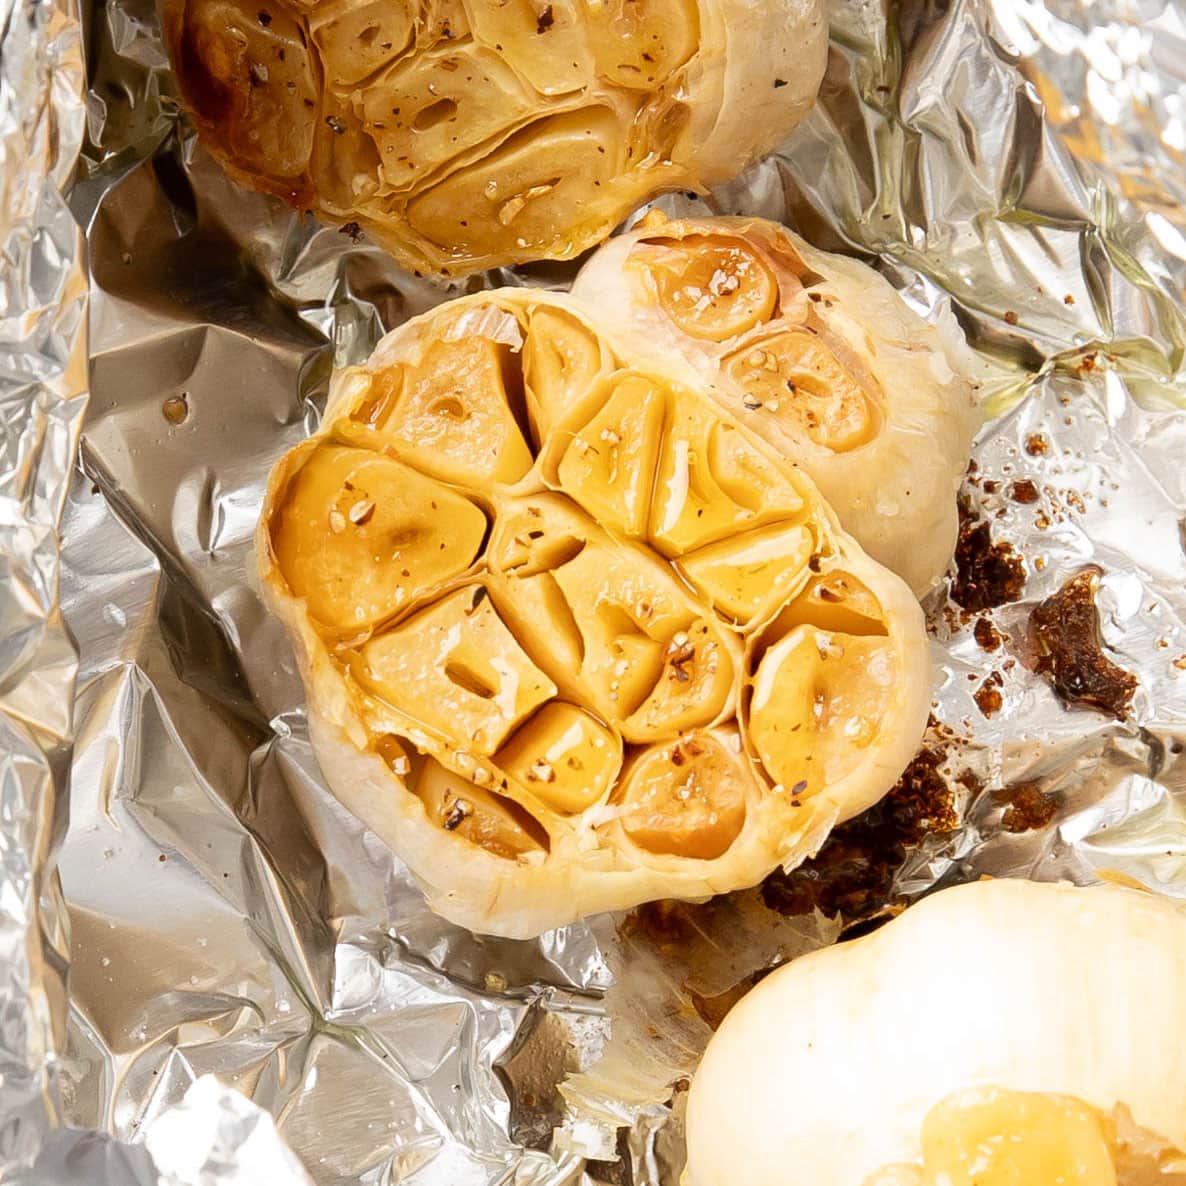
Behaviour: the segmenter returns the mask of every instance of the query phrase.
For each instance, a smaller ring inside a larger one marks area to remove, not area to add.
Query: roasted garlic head
[[[670,221],[651,214],[634,232],[610,240],[583,267],[573,292],[603,310],[615,330],[632,338],[646,356],[679,356],[689,369],[688,380],[706,389],[739,420],[811,476],[849,531],[872,557],[899,573],[921,596],[938,580],[951,560],[957,532],[956,493],[979,420],[968,375],[970,354],[955,323],[933,328],[912,312],[884,279],[862,262],[816,250],[776,223],[736,218]]]
[[[823,75],[827,34],[820,0],[163,0],[166,41],[183,97],[206,145],[236,180],[287,199],[331,222],[356,222],[408,267],[448,275],[543,258],[571,258],[605,237],[636,205],[661,191],[717,184],[778,144],[811,106]]]
[[[638,367],[571,297],[502,289],[454,301],[388,335],[365,366],[340,373],[321,432],[283,458],[272,475],[259,531],[258,556],[266,596],[293,633],[307,686],[312,739],[334,793],[402,856],[439,913],[474,930],[524,937],[588,914],[661,897],[696,898],[754,884],[777,865],[794,865],[814,850],[832,825],[880,799],[915,752],[927,715],[931,677],[920,609],[904,583],[872,561],[845,535],[814,486],[709,399],[657,366]]]
[[[871,935],[809,954],[772,973],[731,1011],[708,1046],[687,1100],[688,1163],[682,1186],[1027,1186],[1180,1186],[1186,1179],[1186,1063],[1182,1001],[1186,993],[1186,914],[1181,903],[1117,885],[1090,887],[1003,880],[960,885],[926,898]]]

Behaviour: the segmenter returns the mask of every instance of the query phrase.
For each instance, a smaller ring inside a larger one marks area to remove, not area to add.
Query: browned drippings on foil
[[[830,919],[839,916],[850,921],[866,918],[884,908],[890,902],[894,878],[911,851],[929,836],[954,831],[959,823],[951,787],[941,770],[948,757],[940,747],[926,746],[916,756],[893,789],[876,805],[834,830],[818,854],[790,872],[777,871],[764,881],[761,894],[768,908],[790,915],[807,914],[817,909]]]
[[[703,995],[693,990],[689,994],[692,1004],[700,1018],[714,1031],[718,1029],[728,1012],[758,983],[772,972],[775,968],[766,968],[754,972],[744,977],[741,981],[722,993],[710,996]]]
[[[1136,677],[1113,662],[1104,652],[1095,597],[1101,571],[1095,567],[1088,567],[1069,579],[1058,591],[1038,604],[1031,613],[1029,623],[1030,641],[1036,653],[1033,669],[1047,678],[1057,695],[1065,704],[1090,707],[1122,720],[1126,714],[1138,684]]]
[[[990,618],[986,617],[981,617],[976,620],[973,630],[974,637],[978,645],[984,650],[990,652],[996,651],[1001,647],[1003,640],[1002,635]]]
[[[955,553],[956,572],[950,583],[950,597],[965,611],[977,613],[1019,600],[1024,590],[1026,575],[1025,562],[1010,544],[993,540],[989,524],[982,520],[966,498],[961,497],[959,504],[960,527]]]
[[[1007,833],[1016,834],[1044,828],[1051,823],[1060,806],[1059,796],[1044,793],[1038,784],[1033,782],[1023,782],[992,791],[992,803],[1005,808],[1001,818],[1001,826]]]
[[[1010,497],[1014,502],[1030,506],[1040,500],[1040,492],[1036,484],[1033,480],[1026,478],[1013,482],[1010,489]]]
[[[991,717],[1003,707],[1003,696],[1001,690],[1003,683],[1003,678],[1000,672],[994,671],[983,681],[973,694],[973,698],[982,714],[986,717]]]

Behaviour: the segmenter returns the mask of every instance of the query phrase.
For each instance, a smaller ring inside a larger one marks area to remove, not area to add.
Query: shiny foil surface
[[[545,264],[447,289],[402,273],[375,248],[228,182],[178,113],[151,0],[109,0],[77,12],[73,0],[7,0],[0,47],[0,218],[5,250],[0,328],[0,1180],[28,1182],[489,1186],[674,1186],[679,1174],[682,1086],[729,995],[768,965],[836,938],[845,919],[826,909],[771,910],[757,891],[698,908],[664,929],[606,917],[525,943],[479,938],[435,919],[388,851],[325,792],[307,740],[302,691],[282,628],[261,609],[250,546],[269,466],[316,425],[333,364],[360,361],[384,330],[460,291],[495,283],[563,284],[572,268]],[[785,219],[817,243],[874,261],[918,309],[952,308],[984,362],[985,424],[965,490],[968,510],[1025,574],[1016,601],[969,613],[938,595],[929,605],[937,673],[931,747],[948,789],[948,824],[902,854],[879,898],[901,902],[945,880],[991,875],[1134,879],[1172,894],[1186,894],[1186,377],[1186,10],[1178,0],[1006,0],[889,6],[846,0],[831,6],[832,50],[820,104],[780,152],[707,200],[664,199],[666,210],[744,212]],[[1062,699],[1038,668],[1032,610],[1090,567],[1108,659],[1138,681],[1120,716]]]

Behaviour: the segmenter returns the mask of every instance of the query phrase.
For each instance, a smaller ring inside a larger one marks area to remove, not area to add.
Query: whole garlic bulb
[[[643,368],[572,298],[529,290],[499,290],[453,301],[387,335],[367,365],[340,373],[320,432],[279,461],[270,480],[256,550],[265,594],[292,633],[308,692],[312,741],[336,795],[401,855],[440,914],[476,930],[524,937],[591,913],[662,897],[698,898],[754,884],[778,865],[793,866],[816,849],[831,826],[880,799],[917,750],[930,704],[930,670],[921,611],[904,583],[860,552],[813,486],[711,401],[656,364]]]
[[[571,258],[606,236],[638,203],[664,190],[711,185],[727,179],[780,142],[811,106],[823,75],[827,33],[820,0],[164,0],[166,40],[184,100],[207,146],[237,181],[281,196],[331,222],[356,222],[408,267],[447,275],[543,258]]]
[[[956,495],[979,419],[970,379],[971,355],[955,322],[931,326],[910,310],[883,277],[859,261],[817,250],[780,225],[760,219],[718,218],[669,221],[653,213],[635,229],[608,242],[585,264],[572,291],[601,309],[616,331],[632,336],[644,353],[682,357],[698,380],[730,412],[811,476],[848,530],[873,557],[900,574],[921,596],[935,584],[951,560],[957,533]]]
[[[1003,1186],[1061,1182],[1083,1186],[1181,1181],[1186,1140],[1186,1063],[1182,1003],[1186,998],[1186,917],[1178,903],[1114,885],[1088,888],[1003,880],[974,883],[937,892],[869,936],[807,955],[772,974],[740,1002],[711,1041],[691,1087],[687,1119],[689,1154],[685,1186],[934,1186]]]

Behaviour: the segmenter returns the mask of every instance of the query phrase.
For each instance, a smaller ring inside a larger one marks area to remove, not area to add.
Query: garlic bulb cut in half
[[[772,973],[734,1008],[712,1039],[692,1084],[687,1113],[688,1161],[683,1186],[1005,1186],[1165,1186],[1186,1181],[1186,1027],[1186,914],[1180,904],[1139,890],[1000,880],[977,882],[940,891],[870,935],[807,955]]]
[[[449,275],[544,258],[571,258],[604,238],[639,203],[663,191],[716,185],[779,144],[812,105],[824,71],[828,29],[818,0],[164,0],[165,40],[183,98],[205,145],[235,179],[337,223],[357,223],[409,268]]]
[[[899,573],[920,596],[932,587],[951,560],[957,532],[956,494],[979,420],[969,376],[971,355],[953,319],[933,328],[908,308],[883,277],[859,261],[819,251],[779,225],[762,220],[734,218],[670,221],[653,212],[633,231],[609,241],[584,265],[573,293],[604,311],[614,329],[633,338],[646,356],[681,357],[692,377],[739,420],[811,476],[849,531],[872,557]]]
[[[451,302],[387,335],[366,365],[338,373],[321,431],[279,461],[270,480],[256,545],[263,589],[293,636],[307,689],[312,740],[330,788],[405,861],[440,914],[475,930],[525,937],[589,914],[663,897],[694,899],[754,884],[778,865],[793,866],[816,849],[831,826],[879,800],[915,754],[926,721],[931,682],[921,611],[904,582],[869,559],[843,531],[815,487],[714,402],[655,364],[642,368],[569,296],[501,289]]]

